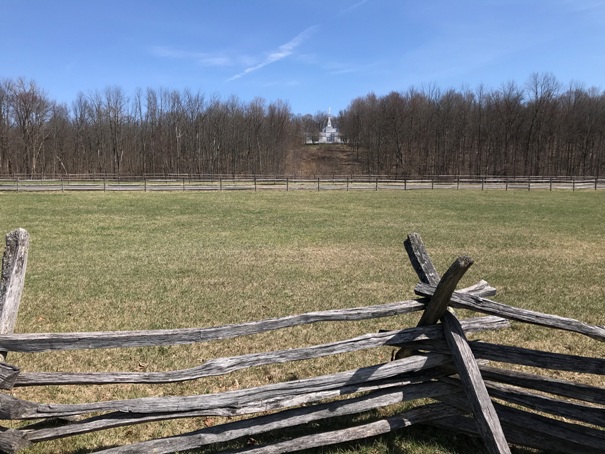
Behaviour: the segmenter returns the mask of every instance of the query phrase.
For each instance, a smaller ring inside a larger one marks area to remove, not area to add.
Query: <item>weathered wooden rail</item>
[[[15,453],[33,443],[147,422],[204,416],[238,416],[237,420],[183,434],[104,449],[104,453],[168,453],[233,441],[241,438],[336,417],[358,414],[404,402],[430,398],[432,403],[416,405],[390,417],[338,430],[310,434],[265,445],[243,446],[238,452],[268,453],[289,452],[375,436],[417,424],[428,424],[482,437],[488,453],[510,453],[509,442],[554,452],[575,453],[605,452],[605,392],[604,388],[488,365],[488,361],[589,374],[605,375],[605,359],[561,354],[467,340],[468,333],[509,327],[509,319],[573,332],[600,341],[605,340],[605,328],[570,319],[516,308],[487,299],[496,293],[485,281],[455,292],[459,280],[474,261],[467,257],[458,258],[442,278],[435,269],[419,235],[410,234],[404,244],[420,282],[415,291],[421,298],[381,305],[309,313],[267,320],[208,328],[117,332],[13,334],[27,263],[28,233],[21,229],[8,233],[0,289],[0,351],[4,352],[0,366],[0,387],[6,390],[21,386],[110,384],[121,383],[169,383],[225,374],[255,366],[301,360],[385,346],[398,347],[392,362],[320,376],[213,394],[153,397],[72,404],[35,403],[0,392],[0,420],[24,420],[22,427],[0,429],[0,451]],[[417,327],[368,334],[321,345],[217,358],[190,369],[162,372],[28,372],[6,363],[6,352],[28,352],[185,344],[250,335],[304,324],[351,321],[410,313],[422,311]],[[490,314],[482,317],[459,320],[451,311],[452,306]]]

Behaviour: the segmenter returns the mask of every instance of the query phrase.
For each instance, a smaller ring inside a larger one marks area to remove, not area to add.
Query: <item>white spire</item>
[[[328,115],[327,124],[321,131],[319,135],[318,143],[342,143],[338,130],[338,129],[333,127],[331,119],[331,106],[328,110]],[[312,143],[312,141],[307,141],[307,143]]]
[[[331,107],[329,107],[328,116],[328,121],[326,129],[326,132],[330,131],[332,129],[331,118]]]

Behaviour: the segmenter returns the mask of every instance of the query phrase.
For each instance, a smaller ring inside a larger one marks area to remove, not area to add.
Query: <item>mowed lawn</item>
[[[31,238],[26,284],[16,327],[18,333],[176,328],[213,326],[319,310],[377,304],[413,298],[416,278],[401,244],[409,232],[420,233],[440,273],[459,255],[469,255],[476,261],[460,285],[485,279],[499,290],[496,301],[605,325],[605,191],[436,191],[300,192],[102,193],[29,194],[0,193],[0,230],[5,233],[19,226],[29,231]],[[193,367],[210,358],[327,342],[368,332],[416,325],[419,314],[403,317],[307,326],[245,338],[190,346],[101,350],[36,354],[9,354],[8,361],[27,371],[155,371]],[[161,395],[214,392],[327,373],[388,361],[390,348],[280,366],[265,366],[222,377],[165,386],[136,385],[77,387],[20,388],[10,392],[17,397],[39,401],[66,403]],[[479,443],[460,436],[413,427],[399,434],[328,449],[321,452],[432,453],[482,452]],[[84,452],[104,446],[191,430],[220,422],[220,418],[201,418],[118,429],[35,446],[28,452]],[[605,356],[605,345],[584,337],[515,323],[511,329],[474,336],[486,340],[581,355]],[[581,378],[605,387],[602,376]],[[354,419],[359,422],[378,416],[374,414]],[[572,374],[557,374],[562,378],[579,379]]]

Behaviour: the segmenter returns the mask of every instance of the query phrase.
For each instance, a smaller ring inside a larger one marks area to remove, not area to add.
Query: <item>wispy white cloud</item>
[[[290,41],[278,47],[276,51],[270,53],[259,63],[255,65],[247,67],[241,72],[227,79],[227,81],[232,81],[240,78],[248,74],[258,70],[266,66],[281,60],[293,54],[296,48],[302,44],[305,40],[309,38],[314,31],[319,27],[315,25],[306,29],[297,35]]]
[[[217,54],[186,51],[165,46],[155,46],[150,51],[156,56],[164,58],[169,58],[189,60],[195,61],[195,62],[204,66],[228,66],[233,64],[233,59],[225,54]]]
[[[361,6],[369,1],[370,0],[362,0],[342,10],[337,14],[342,15],[349,13],[355,9]]]

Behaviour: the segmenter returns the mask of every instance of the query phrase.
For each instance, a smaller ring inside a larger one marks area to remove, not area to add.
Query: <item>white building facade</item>
[[[341,143],[340,135],[337,128],[333,127],[331,120],[331,116],[329,113],[328,118],[327,126],[320,131],[318,143]]]
[[[313,139],[311,134],[307,133],[305,142],[308,144],[313,143],[325,144],[328,143],[343,143],[339,132],[337,128],[333,127],[331,119],[331,114],[329,110],[327,124],[319,133],[316,143]]]

